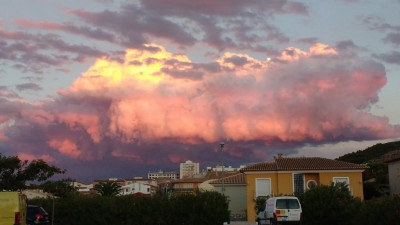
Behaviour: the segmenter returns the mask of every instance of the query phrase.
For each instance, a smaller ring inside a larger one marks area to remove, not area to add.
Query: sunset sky
[[[201,167],[214,166],[223,162],[233,167],[270,160],[279,152],[289,156],[312,156],[333,158],[380,143],[400,140],[400,0],[339,0],[335,1],[257,0],[136,0],[125,1],[101,0],[70,1],[52,0],[13,0],[0,2],[0,153],[9,156],[17,155],[22,159],[32,160],[41,158],[68,171],[65,176],[86,182],[108,177],[129,178],[135,176],[147,176],[148,171],[179,171],[179,163],[189,160],[199,162]],[[219,142],[225,142],[224,152],[220,151]]]

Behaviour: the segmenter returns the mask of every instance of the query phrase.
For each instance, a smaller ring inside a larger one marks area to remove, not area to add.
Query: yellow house
[[[332,183],[346,183],[348,186],[353,196],[363,199],[363,189],[362,172],[367,168],[366,165],[362,165],[345,162],[323,158],[315,157],[308,157],[288,158],[279,156],[273,162],[262,162],[248,166],[240,170],[246,176],[247,186],[247,217],[248,221],[253,221],[256,217],[256,213],[254,209],[255,205],[255,201],[257,197],[261,197],[285,195],[292,195],[298,193],[302,193],[308,189],[318,185],[329,185]]]

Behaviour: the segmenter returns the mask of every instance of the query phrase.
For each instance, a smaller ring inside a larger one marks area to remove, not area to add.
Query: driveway
[[[240,221],[231,221],[230,225],[255,225],[256,224],[255,220],[254,222]]]

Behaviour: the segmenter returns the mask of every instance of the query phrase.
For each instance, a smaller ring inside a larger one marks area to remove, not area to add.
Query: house
[[[116,183],[121,189],[119,195],[131,195],[139,193],[146,195],[151,195],[156,193],[157,189],[157,184],[156,180],[144,179],[140,177],[135,177],[137,178],[127,179],[123,179],[111,178],[104,180],[94,180],[92,187],[95,187],[97,184],[111,182]]]
[[[353,196],[363,199],[363,190],[362,173],[367,167],[367,166],[323,158],[315,157],[306,157],[288,158],[280,156],[273,161],[257,163],[246,167],[239,171],[245,174],[247,185],[247,217],[248,221],[252,221],[256,218],[255,205],[255,200],[259,197],[263,197],[283,195],[292,195],[298,193],[302,193],[306,190],[318,185],[329,185],[332,183],[346,183]]]
[[[172,191],[177,194],[178,193],[195,193],[201,191],[212,191],[210,190],[215,188],[207,183],[211,181],[222,178],[223,176],[227,177],[234,174],[238,174],[238,172],[236,171],[228,171],[223,173],[220,171],[205,171],[202,173],[198,174],[195,176],[191,178],[184,178],[179,180],[175,180],[171,181]]]
[[[143,194],[144,195],[150,195],[151,193],[151,186],[147,184],[145,184],[138,182],[126,182],[125,185],[121,186],[121,190],[120,195],[133,195],[139,193]]]
[[[157,180],[151,179],[146,179],[142,177],[133,177],[135,178],[126,179],[125,182],[125,186],[126,184],[137,183],[145,185],[148,185],[150,188],[150,194],[153,195],[157,192],[158,187],[158,183]]]
[[[389,159],[384,161],[388,164],[388,172],[389,180],[390,194],[393,195],[400,195],[400,154],[399,154]]]
[[[237,173],[237,174],[225,176],[225,177],[220,179],[212,180],[209,184],[215,187],[214,190],[215,191],[222,193],[228,197],[229,203],[229,209],[231,216],[231,221],[246,220],[247,213],[246,212],[246,204],[247,200],[246,195],[246,178],[244,173]]]
[[[175,194],[193,194],[199,191],[198,185],[199,186],[205,180],[202,178],[183,178],[183,179],[171,181],[172,191]]]
[[[44,192],[43,190],[39,189],[27,189],[22,191],[22,193],[26,195],[27,199],[31,199],[40,198],[54,198],[54,196],[50,193]]]

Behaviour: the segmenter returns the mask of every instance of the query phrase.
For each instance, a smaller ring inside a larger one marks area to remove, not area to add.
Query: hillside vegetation
[[[339,157],[337,160],[348,162],[361,164],[362,163],[366,163],[373,160],[377,160],[382,158],[382,156],[388,153],[396,150],[400,150],[400,141],[395,141],[397,142],[390,142],[382,144],[383,143],[376,144],[363,150],[359,150],[355,152],[349,153]]]

